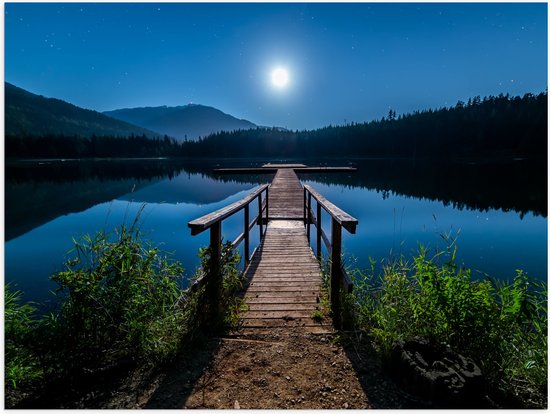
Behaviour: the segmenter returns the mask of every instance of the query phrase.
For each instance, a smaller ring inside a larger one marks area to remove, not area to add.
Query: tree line
[[[31,157],[65,158],[108,157],[352,157],[382,157],[420,159],[430,158],[447,159],[478,157],[487,158],[500,158],[515,157],[545,159],[547,152],[547,91],[537,95],[527,94],[522,97],[505,95],[472,98],[467,103],[459,101],[452,107],[419,111],[399,116],[392,109],[387,117],[369,122],[324,127],[314,130],[287,130],[263,128],[214,133],[197,141],[186,141],[180,142],[168,137],[150,139],[145,135],[122,138],[111,136],[95,136],[89,137],[58,135],[6,135],[6,156],[14,158]]]
[[[465,103],[460,101],[453,107],[435,110],[431,109],[398,116],[392,110],[387,118],[363,123],[352,123],[342,126],[329,126],[311,131],[250,130],[230,132],[219,132],[189,145],[188,152],[194,156],[213,154],[224,157],[245,156],[267,156],[285,157],[298,156],[321,157],[335,156],[427,158],[494,157],[536,157],[545,156],[547,143],[547,92],[536,95],[528,94],[522,97],[511,97],[507,95],[491,96],[483,99],[476,97]]]

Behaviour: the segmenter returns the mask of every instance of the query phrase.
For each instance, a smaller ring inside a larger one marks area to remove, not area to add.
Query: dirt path
[[[79,381],[52,388],[38,398],[24,402],[19,408],[73,408],[132,409],[143,408],[166,409],[170,408],[241,409],[300,409],[425,408],[423,404],[400,391],[382,369],[368,342],[361,343],[353,334],[341,337],[335,333],[317,334],[271,330],[261,335],[232,335],[205,341],[199,349],[189,350],[164,367],[138,366],[129,371],[117,373],[111,372],[103,378],[97,378],[84,384]]]
[[[199,353],[191,358],[185,355],[173,363],[169,369],[151,378],[144,388],[143,378],[129,382],[102,404],[102,408],[142,408],[267,409],[299,408],[310,409],[412,408],[419,406],[399,391],[365,350],[355,350],[338,342],[339,337],[332,334],[294,334],[282,331],[274,331],[267,335],[248,337],[231,336],[210,341]]]
[[[275,334],[268,338],[255,339],[227,338],[220,341],[220,346],[213,360],[206,368],[185,400],[181,402],[181,407],[194,408],[329,408],[368,408],[370,405],[350,361],[341,346],[331,344],[326,336],[286,336]],[[158,393],[147,405],[151,407],[164,407],[172,405],[163,398],[163,393]],[[179,384],[174,383],[174,392]]]

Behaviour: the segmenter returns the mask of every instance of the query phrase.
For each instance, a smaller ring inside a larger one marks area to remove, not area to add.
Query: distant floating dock
[[[355,167],[340,167],[318,166],[313,167],[302,164],[278,164],[268,163],[258,167],[232,168],[217,168],[213,170],[214,173],[221,174],[256,174],[275,173],[280,169],[291,169],[298,173],[312,173],[335,172],[333,173],[342,172],[353,172],[357,170]]]

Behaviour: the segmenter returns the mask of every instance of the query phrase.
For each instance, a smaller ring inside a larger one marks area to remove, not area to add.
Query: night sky
[[[457,101],[480,95],[539,93],[547,88],[547,4],[444,3],[258,4],[121,3],[117,4],[27,4],[5,3],[5,80],[37,94],[59,98],[83,107],[100,111],[139,106],[182,105],[192,102],[210,106],[261,125],[275,125],[295,129],[307,129],[350,122],[362,122],[386,116],[390,108],[400,114],[423,109],[454,105]],[[289,80],[278,87],[272,81],[272,73],[277,67],[285,70]]]

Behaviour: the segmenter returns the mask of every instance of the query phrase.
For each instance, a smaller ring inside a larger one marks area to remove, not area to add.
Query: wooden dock
[[[282,168],[278,170],[269,188],[269,216],[271,220],[302,220],[302,229],[304,216],[303,209],[303,188],[296,174],[293,169]]]
[[[244,274],[249,284],[243,296],[249,310],[243,316],[243,334],[255,334],[275,328],[279,330],[292,332],[325,333],[332,329],[332,321],[326,317],[326,311],[323,307],[323,295],[330,293],[333,312],[338,315],[340,287],[345,284],[342,275],[340,258],[341,252],[341,227],[354,233],[357,220],[343,212],[312,189],[302,186],[295,171],[308,168],[302,165],[278,165],[268,164],[265,169],[277,168],[272,184],[262,186],[244,199],[222,209],[188,223],[194,235],[211,228],[211,246],[219,243],[221,231],[221,220],[244,208],[245,224],[244,232],[233,242],[234,248],[244,241],[244,247],[246,266]],[[319,259],[321,238],[325,242],[332,256],[329,292],[322,292],[322,277]],[[320,225],[320,215],[322,207],[332,216],[332,231],[330,244]],[[255,224],[260,226],[261,243],[249,258],[249,234]],[[311,223],[317,226],[317,257],[312,250],[309,241]],[[260,212],[257,217],[249,223],[249,205],[257,198]],[[312,197],[317,203],[316,215],[313,210]],[[267,225],[264,233],[263,224]]]
[[[342,167],[320,166],[313,167],[311,166],[305,166],[301,164],[285,164],[281,166],[276,166],[276,164],[266,164],[260,167],[227,168],[217,168],[213,170],[214,173],[219,174],[256,174],[275,173],[281,169],[291,169],[298,173],[336,173],[354,172],[358,169],[350,166]]]

